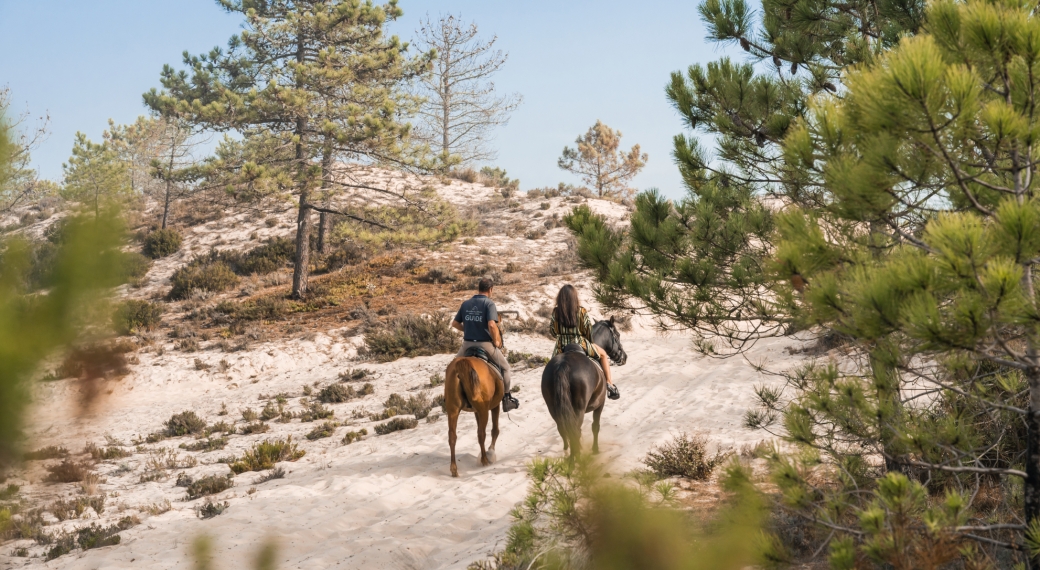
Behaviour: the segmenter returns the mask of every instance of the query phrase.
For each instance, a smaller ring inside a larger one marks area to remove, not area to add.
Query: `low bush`
[[[140,331],[150,330],[160,323],[164,310],[163,304],[140,300],[127,300],[118,305],[113,315],[113,324],[117,333],[121,335],[127,335],[136,333]]]
[[[241,411],[241,415],[243,420],[247,422],[252,422],[258,420],[258,414],[251,408],[247,408]]]
[[[66,459],[61,463],[46,467],[48,474],[45,480],[49,482],[64,483],[82,482],[89,472],[88,466]]]
[[[295,244],[293,240],[288,238],[272,238],[263,245],[257,247],[244,254],[237,256],[228,255],[232,270],[239,275],[265,275],[273,272],[292,263],[295,258]]]
[[[418,426],[418,422],[415,418],[396,417],[382,424],[375,426],[374,430],[379,435],[384,435],[398,431],[409,429],[413,429]]]
[[[358,431],[350,431],[345,434],[342,440],[341,440],[343,444],[347,445],[359,440],[364,436],[368,435],[367,429],[364,428]]]
[[[199,519],[205,519],[212,518],[221,514],[229,508],[229,502],[217,503],[212,502],[209,498],[204,504],[196,506],[194,510]]]
[[[316,427],[307,434],[306,433],[306,438],[311,441],[324,438],[331,437],[338,426],[338,424],[334,422],[325,422]]]
[[[299,449],[290,436],[284,440],[266,440],[256,443],[244,453],[243,457],[230,465],[230,469],[236,474],[248,471],[260,471],[273,468],[276,462],[287,461],[295,461],[304,456],[305,452]]]
[[[228,442],[228,437],[212,438],[202,439],[190,444],[181,444],[180,448],[190,451],[197,452],[207,452],[224,449]]]
[[[207,425],[205,421],[197,415],[194,411],[189,410],[174,415],[164,423],[164,434],[168,437],[175,437],[193,434],[202,434],[206,429]]]
[[[282,414],[282,410],[272,402],[269,401],[261,411],[260,414],[260,419],[263,421],[268,421],[280,417]]]
[[[84,450],[85,453],[89,453],[94,461],[101,461],[125,458],[131,456],[131,452],[116,446],[111,446],[104,448],[99,447],[92,443],[89,443]]]
[[[151,260],[142,254],[134,252],[124,252],[119,260],[120,276],[124,282],[132,284],[139,284],[141,279],[146,275],[151,265]]]
[[[441,267],[436,267],[426,270],[428,271],[417,279],[420,283],[440,284],[453,283],[457,281],[458,277],[449,269]]]
[[[85,512],[88,507],[91,508],[99,515],[104,514],[106,498],[104,494],[93,496],[71,498],[67,500],[58,500],[46,507],[47,511],[60,521],[79,518]]]
[[[234,479],[231,473],[226,475],[210,475],[193,482],[187,486],[187,500],[193,500],[205,496],[216,494],[234,486]]]
[[[663,478],[672,477],[681,477],[694,480],[706,480],[716,468],[728,458],[730,453],[717,449],[714,454],[709,454],[707,450],[707,439],[697,436],[690,436],[685,433],[681,433],[670,442],[656,448],[648,453],[642,462],[659,477]]]
[[[310,402],[304,411],[300,412],[298,416],[302,423],[306,423],[321,419],[329,419],[335,416],[332,409],[322,405],[318,402]]]
[[[69,452],[65,447],[52,445],[33,451],[25,453],[23,458],[26,460],[42,460],[62,458],[68,456]]]
[[[275,468],[255,480],[255,484],[260,484],[276,479],[284,478],[286,473],[282,467],[275,467]]]
[[[422,419],[426,417],[433,406],[430,396],[428,392],[420,392],[419,394],[413,395],[406,399],[395,393],[390,395],[384,404],[387,409],[396,409],[399,414],[410,414],[414,415],[416,419]]]
[[[367,383],[357,390],[351,386],[345,386],[341,384],[332,384],[327,386],[320,391],[317,396],[318,401],[325,403],[342,403],[360,397],[374,393],[374,388],[371,383]]]
[[[143,241],[143,251],[145,255],[153,259],[158,259],[172,254],[180,250],[183,240],[181,234],[177,231],[171,228],[154,230],[146,236]]]
[[[386,362],[405,357],[426,356],[457,352],[461,344],[459,337],[449,326],[451,316],[443,312],[431,316],[407,315],[396,317],[387,323],[366,332],[364,336],[365,346],[360,349],[359,353]]]
[[[285,298],[274,296],[266,296],[255,299],[251,299],[243,302],[224,301],[216,305],[215,311],[225,314],[232,320],[241,321],[274,320],[283,316],[289,312],[289,305]]]
[[[339,373],[338,378],[343,382],[349,382],[360,381],[373,373],[369,370],[364,368],[359,369],[352,369]]]
[[[239,278],[225,262],[211,260],[209,256],[194,260],[186,266],[175,271],[170,280],[172,286],[167,298],[174,300],[187,299],[193,291],[198,290],[217,293],[224,291],[238,284]]]
[[[241,434],[246,435],[255,434],[266,433],[270,428],[269,424],[261,421],[257,421],[246,425],[241,428]]]

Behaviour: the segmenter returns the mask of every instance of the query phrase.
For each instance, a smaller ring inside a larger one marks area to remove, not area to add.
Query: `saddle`
[[[464,357],[473,357],[478,358],[486,362],[492,371],[498,374],[500,380],[504,379],[504,372],[491,358],[489,354],[482,348],[478,346],[474,346],[466,350]]]
[[[589,358],[596,366],[602,370],[602,367],[599,360],[588,356],[584,349],[582,348],[580,344],[572,343],[567,345],[563,347],[562,353],[579,353]]]

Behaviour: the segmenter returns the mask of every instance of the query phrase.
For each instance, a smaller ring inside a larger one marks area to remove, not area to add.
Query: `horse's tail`
[[[463,396],[464,402],[472,403],[474,398],[477,393],[480,380],[479,375],[468,358],[463,358],[458,360],[455,367],[456,377],[458,378],[461,395]]]
[[[557,422],[569,441],[576,444],[576,439],[581,430],[580,420],[571,396],[572,369],[564,358],[557,366],[555,372],[555,380],[552,384],[554,397],[557,404]]]

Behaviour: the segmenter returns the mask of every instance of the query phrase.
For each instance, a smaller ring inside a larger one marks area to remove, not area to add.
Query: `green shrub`
[[[242,302],[224,301],[216,305],[215,311],[226,314],[231,319],[244,321],[263,320],[273,320],[284,316],[289,310],[288,302],[284,298],[267,296]]]
[[[222,292],[238,284],[239,278],[224,261],[213,261],[208,258],[202,258],[194,261],[174,272],[171,278],[171,289],[168,296],[172,300],[183,299],[187,298],[193,290],[198,290],[212,292]]]
[[[143,241],[143,251],[145,255],[153,259],[158,259],[172,254],[178,251],[181,247],[183,239],[180,233],[173,229],[159,229],[148,234]]]
[[[152,261],[142,254],[135,252],[123,252],[119,258],[120,276],[123,282],[133,284],[138,283],[147,273],[150,268]]]
[[[418,422],[415,418],[395,417],[387,422],[375,426],[374,430],[379,435],[385,435],[397,431],[408,429],[413,429],[418,426]]]
[[[338,424],[334,422],[324,422],[324,423],[316,427],[305,436],[309,440],[315,440],[329,437],[333,435],[336,427],[338,427]]]
[[[273,238],[266,243],[242,255],[229,264],[237,274],[246,276],[254,274],[265,275],[273,272],[292,263],[295,258],[295,244],[293,240],[288,238]]]
[[[218,493],[230,488],[234,485],[233,474],[222,475],[211,475],[190,483],[187,487],[187,500],[193,500],[201,497]]]
[[[358,352],[384,362],[392,361],[404,357],[426,356],[457,352],[461,344],[458,335],[449,327],[450,315],[442,312],[432,316],[408,315],[397,317],[382,326],[371,329],[364,336],[365,346]]]
[[[298,449],[298,446],[291,441],[291,436],[283,440],[266,440],[256,443],[244,453],[243,457],[230,465],[230,469],[237,474],[249,471],[260,471],[273,468],[276,462],[285,461],[295,461],[304,456],[306,452]]]
[[[707,440],[702,437],[691,436],[681,433],[670,442],[648,453],[642,462],[659,477],[680,477],[696,480],[704,480],[708,478],[716,467],[722,463],[731,454],[718,449],[713,456],[708,454],[707,447]]]
[[[119,304],[113,316],[113,323],[117,333],[124,335],[132,334],[142,330],[149,330],[161,322],[161,317],[164,311],[164,306],[160,303],[155,303],[143,300],[128,300]]]
[[[198,416],[195,412],[189,410],[174,415],[164,423],[164,434],[168,437],[174,437],[192,434],[199,434],[204,432],[207,426],[205,421]]]

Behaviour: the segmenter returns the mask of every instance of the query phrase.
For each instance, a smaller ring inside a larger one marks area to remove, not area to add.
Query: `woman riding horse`
[[[613,384],[610,369],[610,359],[608,353],[593,341],[593,323],[586,309],[580,305],[576,288],[570,284],[566,284],[561,289],[556,298],[556,305],[552,312],[550,323],[550,333],[556,340],[553,357],[563,352],[565,347],[572,344],[579,345],[588,357],[599,361],[603,370],[607,386],[608,398],[615,400],[621,398],[618,388]]]

